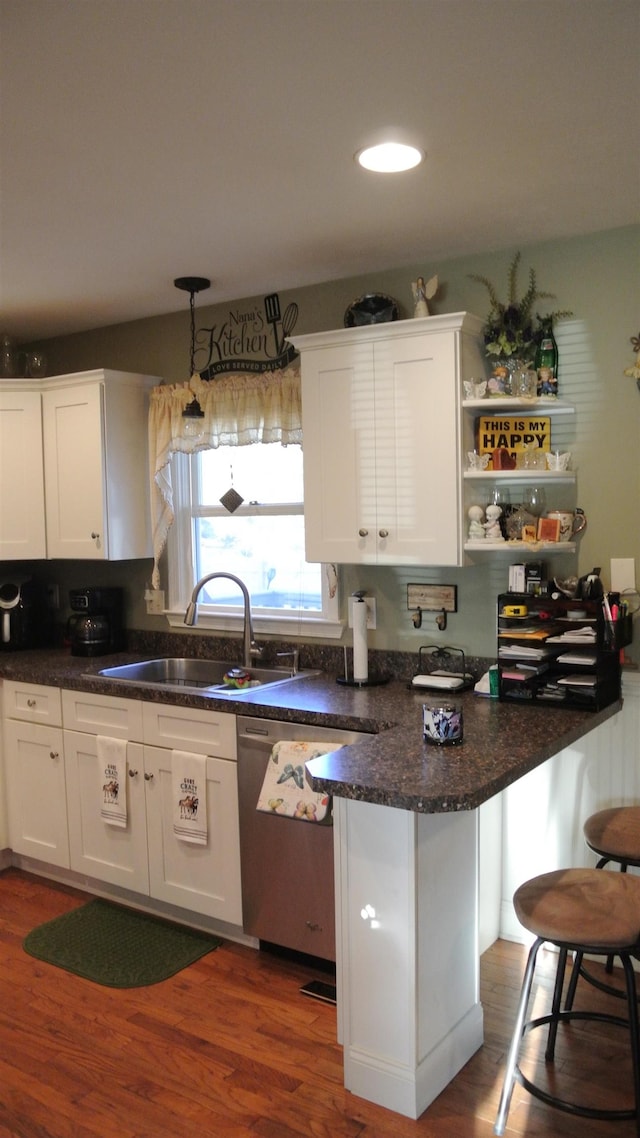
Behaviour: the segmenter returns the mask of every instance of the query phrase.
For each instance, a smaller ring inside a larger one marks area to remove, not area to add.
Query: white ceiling
[[[0,0],[1,165],[0,206],[0,330],[25,341],[177,311],[189,303],[173,286],[174,276],[201,274],[213,282],[197,303],[212,304],[347,277],[452,257],[622,226],[640,220],[638,151],[640,6],[636,0]],[[353,163],[353,152],[394,128],[427,150],[426,165],[400,176],[366,174]]]

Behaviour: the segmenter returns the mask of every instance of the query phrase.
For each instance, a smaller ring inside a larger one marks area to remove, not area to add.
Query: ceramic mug
[[[547,514],[547,517],[554,520],[559,520],[560,525],[559,542],[570,542],[574,537],[585,529],[587,524],[587,519],[582,510],[578,508],[575,512],[567,511],[552,511]]]

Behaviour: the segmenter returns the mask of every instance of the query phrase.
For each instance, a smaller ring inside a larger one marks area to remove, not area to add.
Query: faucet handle
[[[292,658],[292,665],[291,674],[293,675],[297,674],[299,667],[299,648],[295,648],[291,650],[279,652],[275,653],[277,658],[290,657]]]

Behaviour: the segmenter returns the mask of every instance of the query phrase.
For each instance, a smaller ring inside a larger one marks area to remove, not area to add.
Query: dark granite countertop
[[[334,676],[322,674],[297,679],[294,683],[250,691],[232,699],[164,690],[103,679],[96,674],[107,665],[107,660],[73,657],[63,650],[31,650],[0,654],[0,678],[189,707],[368,732],[372,738],[313,760],[306,765],[313,787],[340,796],[418,812],[435,813],[473,809],[618,712],[621,700],[599,712],[501,703],[468,692],[456,697],[464,712],[464,742],[459,746],[439,748],[424,742],[422,734],[422,704],[438,698],[432,694],[410,690],[406,683],[395,681],[383,686],[356,689],[337,684]],[[108,657],[108,666],[140,659],[140,655],[125,653]]]

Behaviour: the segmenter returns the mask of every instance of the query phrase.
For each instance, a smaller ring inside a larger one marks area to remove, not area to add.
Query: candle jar
[[[452,705],[440,705],[432,707],[424,703],[423,708],[423,734],[426,742],[439,746],[449,746],[461,744],[463,740],[463,713],[461,707]]]

